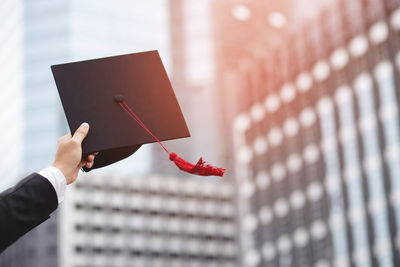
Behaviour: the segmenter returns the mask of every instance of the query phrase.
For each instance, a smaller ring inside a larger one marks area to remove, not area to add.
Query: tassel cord
[[[170,153],[164,146],[161,142],[147,127],[139,118],[133,111],[125,101],[119,101],[118,103],[129,116],[133,119],[145,130],[156,140],[169,155],[169,159],[175,163],[177,167],[183,171],[194,174],[206,176],[210,176],[212,175],[219,176],[223,176],[226,170],[226,169],[222,168],[218,168],[208,164],[201,158],[199,160],[196,165],[190,163],[181,158],[174,152]]]
[[[151,132],[139,118],[126,103],[124,100],[122,103],[120,101],[119,104],[134,120],[144,129],[159,143],[168,154],[170,154],[170,153],[164,146],[158,138]]]

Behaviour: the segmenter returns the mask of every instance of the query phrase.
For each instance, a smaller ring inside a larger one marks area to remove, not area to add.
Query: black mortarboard
[[[188,129],[160,57],[157,51],[144,52],[103,58],[63,64],[51,66],[61,100],[71,133],[75,132],[82,122],[88,122],[91,129],[82,144],[83,155],[98,152],[92,169],[106,166],[129,156],[139,149],[142,144],[151,143],[157,140],[169,140],[191,136]],[[177,162],[182,160],[174,153],[170,153],[164,148],[170,154],[170,158],[182,169]],[[91,169],[84,168],[85,172]]]

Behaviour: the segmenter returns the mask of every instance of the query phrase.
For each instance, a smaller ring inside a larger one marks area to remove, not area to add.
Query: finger
[[[69,133],[66,134],[60,137],[60,139],[65,139],[63,138],[71,137],[71,134]]]
[[[86,165],[86,161],[81,161],[78,166],[78,169],[80,169],[84,166]]]
[[[89,154],[91,155],[88,155],[86,161],[89,162],[93,162],[95,157],[93,154]]]
[[[85,166],[88,168],[92,168],[92,167],[94,163],[95,162],[86,162]]]
[[[72,137],[70,133],[68,133],[60,137],[58,141],[63,141],[67,139],[70,139]]]
[[[93,155],[97,156],[99,153],[100,152],[97,152],[93,153]]]
[[[72,138],[73,139],[78,142],[81,143],[87,135],[89,130],[89,124],[85,122],[80,125],[80,126],[75,132]]]

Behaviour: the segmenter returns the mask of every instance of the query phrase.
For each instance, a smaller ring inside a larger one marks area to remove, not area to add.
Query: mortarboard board
[[[173,153],[169,153],[160,141],[188,137],[190,134],[160,57],[157,50],[103,58],[62,64],[51,66],[53,74],[65,113],[71,133],[75,132],[82,122],[89,122],[90,130],[82,145],[83,155],[99,152],[91,169],[84,167],[85,171],[109,165],[133,154],[144,144],[158,141],[180,169],[202,175],[223,175],[224,169],[213,167],[204,163],[201,158],[195,166],[186,162]]]

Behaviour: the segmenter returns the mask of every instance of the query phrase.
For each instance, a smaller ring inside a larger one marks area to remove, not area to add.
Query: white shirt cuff
[[[59,204],[63,201],[65,193],[66,187],[66,179],[62,172],[57,168],[53,166],[40,170],[39,174],[46,178],[51,183],[54,188],[55,189],[58,200],[58,204]]]

